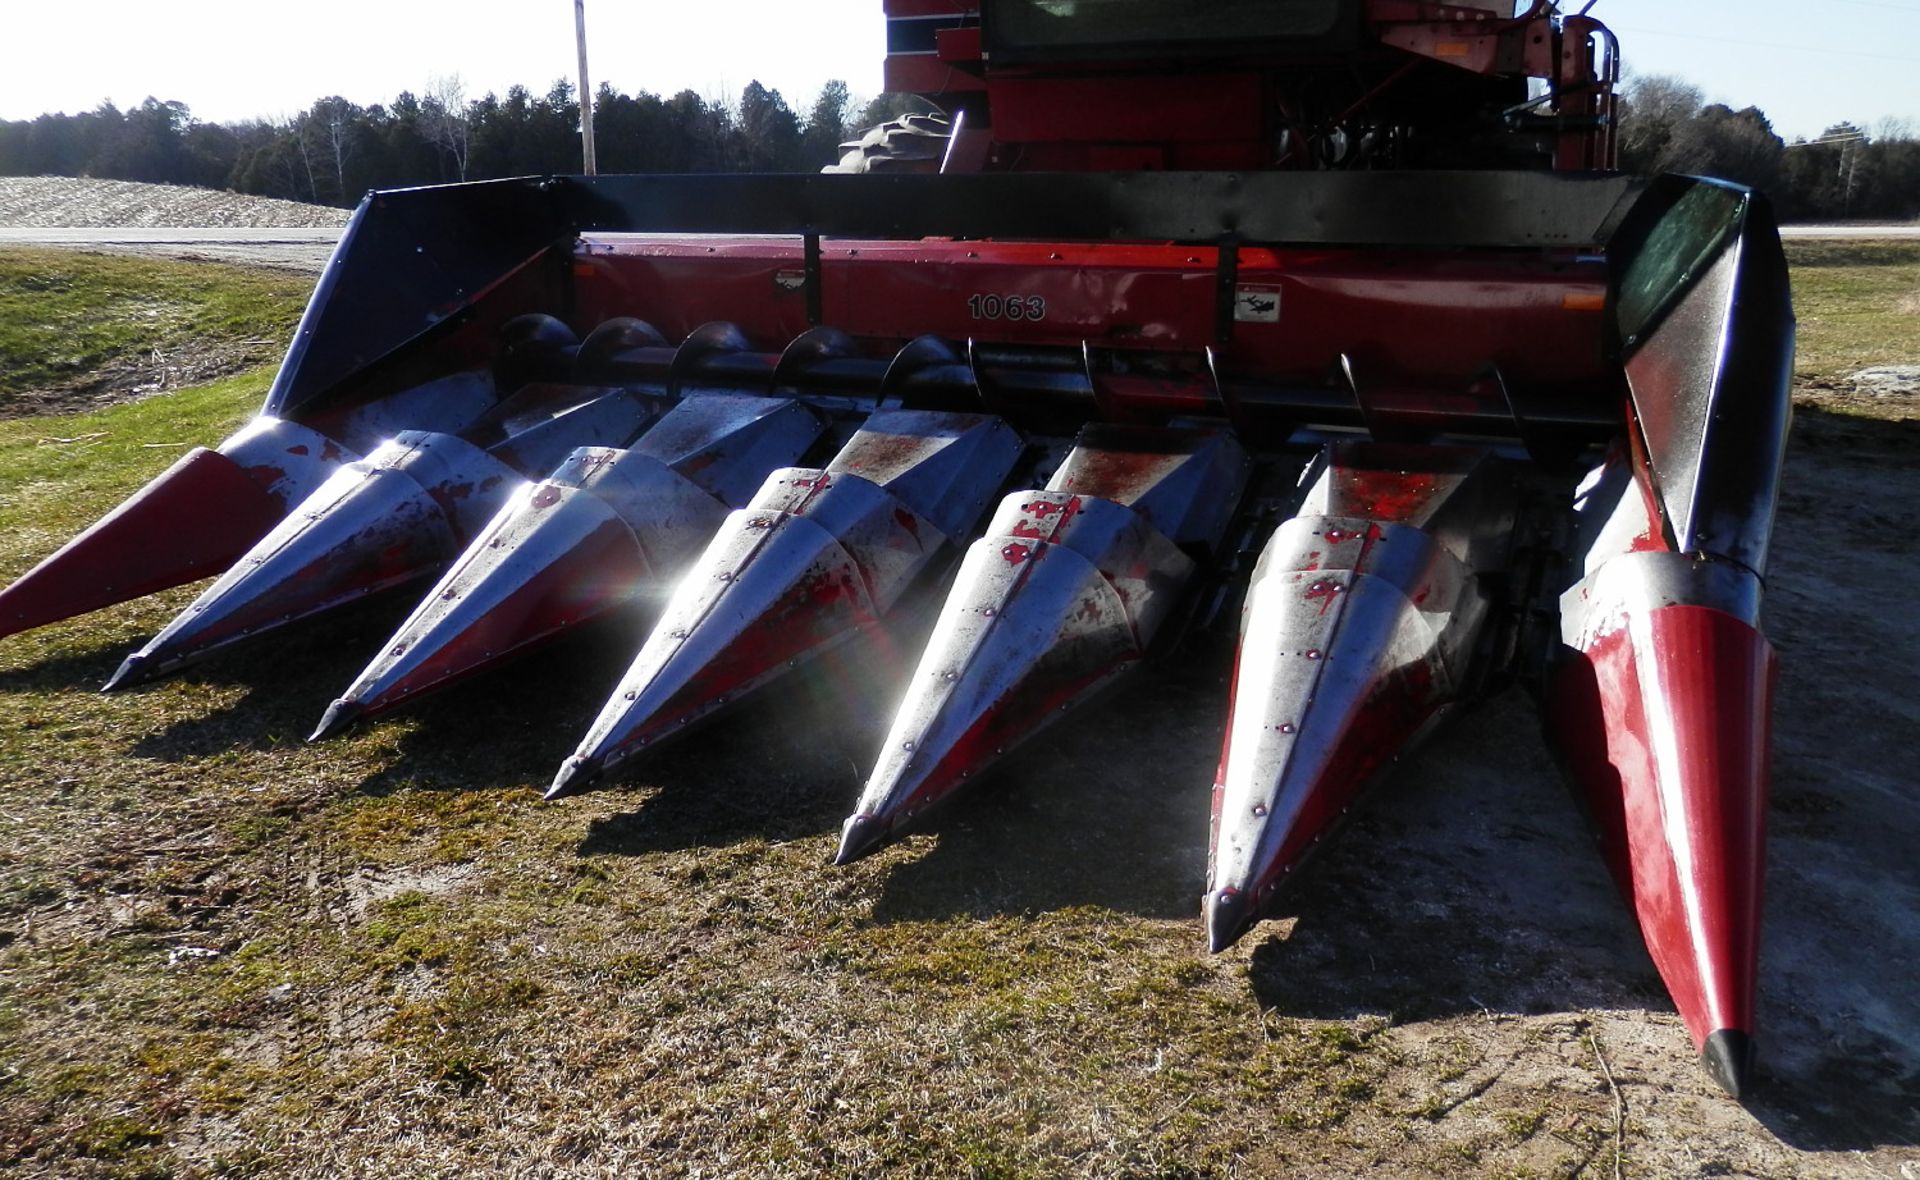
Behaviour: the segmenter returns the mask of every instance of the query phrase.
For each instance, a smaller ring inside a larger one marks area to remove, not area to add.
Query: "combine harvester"
[[[1589,807],[1604,851],[1708,1071],[1736,1096],[1750,1081],[1773,655],[1756,622],[1788,418],[1793,325],[1784,257],[1764,198],[1715,180],[1614,174],[1615,41],[1595,19],[1471,0],[1287,0],[1211,7],[1204,21],[1178,0],[888,0],[888,89],[923,94],[947,112],[876,128],[825,175],[556,177],[372,193],[353,216],[258,419],[214,451],[198,450],[0,595],[0,632],[13,632],[226,571],[114,678],[127,685],[386,587],[440,578],[321,722],[318,738],[613,611],[653,610],[655,630],[555,778],[551,795],[580,790],[755,689],[944,592],[944,605],[839,850],[844,863],[915,827],[997,759],[1173,643],[1203,604],[1244,592],[1237,668],[1217,781],[1205,925],[1215,951],[1242,937],[1364,790],[1455,707],[1516,676],[1528,683]]]

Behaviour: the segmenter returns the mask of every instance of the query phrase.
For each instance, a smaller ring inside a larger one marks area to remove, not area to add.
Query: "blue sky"
[[[1738,107],[1757,105],[1767,112],[1780,134],[1810,137],[1842,119],[1870,126],[1884,119],[1910,120],[1912,133],[1920,135],[1920,0],[1823,0],[1818,5],[1796,0],[1694,0],[1682,4],[1647,0],[1600,0],[1592,12],[1617,32],[1628,71],[1679,75],[1699,85],[1709,98]]]
[[[149,95],[186,102],[202,119],[227,120],[290,114],[331,93],[366,104],[386,101],[405,88],[423,92],[433,76],[459,74],[471,98],[519,81],[538,91],[574,70],[571,0],[336,0],[297,6],[262,0],[0,0],[0,118],[24,118],[49,110],[85,111],[108,99],[126,107]],[[1629,70],[1683,75],[1719,102],[1763,107],[1783,134],[1809,136],[1840,120],[1910,119],[1920,133],[1920,0],[1829,0],[1816,6],[1790,0],[1599,0],[1593,13],[1616,28]],[[879,0],[587,0],[594,77],[622,88],[732,96],[756,77],[803,110],[826,78],[841,77],[860,95],[878,91],[884,39]]]

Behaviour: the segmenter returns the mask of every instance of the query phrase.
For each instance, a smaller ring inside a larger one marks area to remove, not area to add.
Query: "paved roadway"
[[[1903,239],[1920,238],[1920,223],[1899,223],[1899,224],[1865,225],[1846,224],[1836,225],[1786,225],[1781,227],[1781,236],[1787,238],[1825,238],[1838,239],[1857,238],[1886,239],[1890,238]]]
[[[203,228],[66,228],[0,227],[0,244],[157,246],[228,245],[331,245],[339,239],[340,229],[207,227]],[[1877,225],[1844,224],[1826,225],[1785,225],[1781,231],[1784,237],[1838,238],[1920,238],[1920,222]]]
[[[220,227],[196,228],[37,228],[0,226],[0,244],[63,246],[284,268],[313,273],[323,268],[342,230],[335,228],[262,228]],[[1783,238],[1859,240],[1880,239],[1920,239],[1920,223],[1881,225],[1790,225],[1782,228]]]
[[[0,227],[0,243],[41,244],[183,245],[190,244],[331,244],[337,241],[342,231],[338,228],[266,228],[244,227],[170,228],[107,227],[67,228],[20,227]]]
[[[311,273],[323,268],[342,232],[340,228],[266,228],[244,227],[170,228],[74,228],[0,227],[0,246],[21,245],[59,246],[180,258],[201,259],[296,270]]]
[[[331,245],[339,239],[341,229],[307,228],[208,227],[204,228],[53,228],[0,226],[0,244],[167,246],[212,245]],[[1786,225],[1781,228],[1782,236],[1822,238],[1920,238],[1920,222],[1876,225],[1846,224],[1820,225]]]

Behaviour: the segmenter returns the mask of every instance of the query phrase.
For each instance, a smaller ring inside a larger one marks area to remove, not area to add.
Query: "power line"
[[[1783,146],[1788,149],[1815,146],[1827,146],[1866,142],[1868,137],[1863,133],[1848,135],[1824,137],[1787,143]]]
[[[1881,0],[1830,0],[1830,2],[1845,4],[1858,7],[1874,8],[1920,16],[1920,8],[1913,8],[1902,5],[1886,3]]]
[[[1644,36],[1664,37],[1709,42],[1717,44],[1776,49],[1799,53],[1811,53],[1919,64],[1920,58],[1908,56],[1748,40],[1714,35],[1685,33],[1612,25],[1613,30]]]

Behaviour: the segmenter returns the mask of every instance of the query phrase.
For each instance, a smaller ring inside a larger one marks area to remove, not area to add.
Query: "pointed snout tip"
[[[580,793],[589,788],[600,775],[600,768],[592,760],[580,755],[575,755],[564,762],[543,797],[544,801],[552,802]]]
[[[1209,954],[1218,954],[1233,946],[1251,925],[1253,918],[1252,908],[1246,895],[1233,888],[1223,888],[1208,894],[1205,904],[1205,914]]]
[[[890,826],[878,816],[858,813],[849,817],[844,823],[841,841],[832,863],[837,866],[845,866],[873,852],[884,842]]]
[[[1700,1059],[1708,1074],[1736,1101],[1744,1101],[1750,1094],[1754,1079],[1755,1046],[1751,1035],[1735,1029],[1721,1029],[1710,1034],[1703,1043]]]
[[[99,690],[103,693],[111,693],[143,683],[151,677],[143,670],[147,658],[137,653],[127,657]]]
[[[363,715],[364,710],[360,703],[349,698],[342,698],[331,702],[316,728],[306,739],[309,743],[317,743],[350,727]]]

